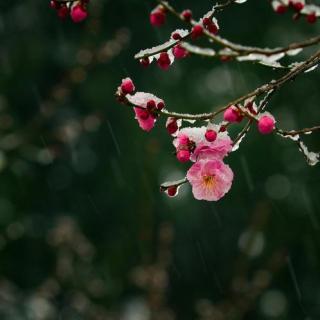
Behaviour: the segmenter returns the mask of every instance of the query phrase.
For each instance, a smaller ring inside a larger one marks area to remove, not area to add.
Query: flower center
[[[203,181],[206,187],[208,188],[212,188],[214,186],[215,182],[214,176],[209,175],[205,175],[203,178]]]

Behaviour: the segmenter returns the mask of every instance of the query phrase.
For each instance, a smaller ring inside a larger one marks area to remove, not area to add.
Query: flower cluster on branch
[[[317,51],[306,60],[294,63],[286,67],[289,71],[276,80],[273,80],[240,97],[222,106],[213,108],[213,112],[202,114],[193,114],[172,112],[167,109],[163,100],[150,93],[140,92],[135,92],[135,86],[130,78],[124,79],[116,92],[116,96],[119,102],[133,108],[135,115],[140,127],[146,131],[151,131],[159,117],[167,117],[166,126],[168,133],[172,136],[176,157],[179,162],[188,162],[192,163],[184,179],[173,182],[167,182],[161,185],[161,190],[166,192],[170,196],[175,196],[180,186],[188,182],[191,184],[194,197],[199,200],[216,201],[220,199],[230,190],[234,176],[232,170],[225,162],[230,153],[237,150],[253,124],[256,124],[258,132],[262,134],[269,134],[274,133],[284,138],[289,138],[296,143],[310,165],[316,165],[320,160],[320,153],[310,152],[302,140],[302,136],[320,130],[320,126],[298,130],[286,131],[277,126],[275,117],[266,110],[273,95],[286,84],[298,76],[310,71],[315,70],[320,62],[320,51]],[[220,30],[216,14],[224,10],[229,5],[247,2],[242,0],[231,0],[221,4],[215,5],[197,21],[193,19],[192,11],[188,9],[178,12],[167,2],[159,0],[159,5],[150,13],[150,22],[153,26],[158,27],[164,24],[168,13],[172,14],[189,25],[189,29],[179,29],[172,32],[168,41],[158,46],[140,51],[135,57],[146,67],[155,59],[159,67],[164,70],[168,69],[175,59],[185,58],[192,54],[214,57],[218,56],[223,61],[234,59],[241,61],[257,61],[265,65],[273,67],[283,67],[278,61],[287,55],[292,56],[297,54],[305,48],[319,44],[320,40],[319,36],[301,42],[293,43],[281,48],[262,48],[237,44],[224,38],[218,34]],[[310,6],[301,1],[280,1],[303,15]],[[241,124],[247,120],[235,137],[229,137],[229,127],[235,124]],[[194,42],[200,37],[206,37],[209,41],[210,48],[197,47]],[[195,126],[194,122],[202,122],[200,126]],[[223,120],[217,120],[221,113]],[[212,46],[221,46],[218,50]]]

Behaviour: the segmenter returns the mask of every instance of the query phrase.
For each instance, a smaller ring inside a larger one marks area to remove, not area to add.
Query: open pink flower
[[[229,166],[225,164],[220,160],[199,160],[188,170],[187,175],[188,180],[192,186],[192,191],[195,198],[199,200],[216,201],[222,198],[230,189],[232,184],[233,178],[233,173]]]

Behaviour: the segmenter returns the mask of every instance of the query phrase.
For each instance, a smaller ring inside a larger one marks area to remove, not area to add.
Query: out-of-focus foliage
[[[282,70],[270,70],[260,65],[218,62],[192,57],[177,63],[166,73],[153,66],[144,70],[132,57],[140,49],[160,43],[180,24],[171,16],[162,30],[155,30],[148,24],[148,15],[154,4],[150,1],[91,1],[87,21],[79,25],[60,21],[44,1],[2,1],[0,16],[0,318],[5,320],[30,319],[122,319],[126,320],[165,319],[286,319],[295,320],[320,318],[320,202],[319,198],[320,174],[319,167],[308,167],[294,143],[274,136],[263,137],[253,130],[237,152],[229,156],[235,175],[234,185],[229,194],[218,203],[197,202],[191,195],[189,187],[184,187],[178,198],[170,199],[159,193],[158,186],[164,180],[183,177],[186,167],[177,163],[172,154],[171,140],[165,131],[163,118],[149,135],[142,132],[133,120],[133,113],[114,101],[114,92],[123,77],[131,76],[139,89],[154,93],[165,100],[170,110],[196,112],[207,111],[281,74]],[[289,17],[275,15],[267,1],[249,1],[245,5],[231,7],[218,17],[223,35],[237,42],[262,46],[278,46],[319,34],[320,24],[308,25],[302,21],[292,22]],[[290,129],[316,125],[320,118],[319,72],[315,71],[300,77],[277,93],[270,107],[282,128]],[[211,1],[191,1],[174,1],[177,8],[191,7],[198,16],[210,7]],[[307,139],[313,149],[320,150],[319,137],[316,133]]]

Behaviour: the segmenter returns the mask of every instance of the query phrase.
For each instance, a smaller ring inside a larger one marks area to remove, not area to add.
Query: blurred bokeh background
[[[131,76],[139,90],[153,93],[164,99],[170,111],[204,112],[283,74],[284,70],[274,70],[250,63],[222,62],[194,57],[175,63],[167,73],[153,65],[144,70],[132,57],[136,52],[166,40],[172,30],[182,26],[175,18],[169,17],[166,25],[157,31],[149,25],[149,13],[156,3],[144,0],[92,1],[89,7],[90,17],[83,23],[76,25],[69,21],[60,21],[48,6],[48,1],[16,1],[0,2],[0,320],[100,319],[114,320],[183,319],[213,320],[268,319],[312,320],[320,318],[320,167],[309,167],[295,144],[274,135],[260,136],[254,128],[239,149],[227,159],[235,174],[233,187],[227,196],[217,203],[200,202],[193,199],[189,186],[184,186],[178,197],[171,199],[158,191],[160,183],[169,179],[182,178],[189,166],[178,163],[173,154],[172,141],[164,127],[165,119],[161,119],[149,135],[139,128],[130,110],[114,101],[114,93],[122,78]],[[244,5],[233,6],[218,16],[223,36],[240,43],[273,47],[308,38],[319,33],[320,23],[309,25],[304,20],[293,22],[290,15],[280,16],[273,12],[268,1],[249,1]],[[281,127],[287,129],[301,128],[318,124],[320,117],[319,71],[300,76],[277,93],[269,107]],[[197,18],[208,9],[212,1],[175,1],[177,9],[191,8]],[[315,151],[320,149],[319,135],[306,136],[306,143]],[[289,61],[304,59],[316,49],[312,48]]]

